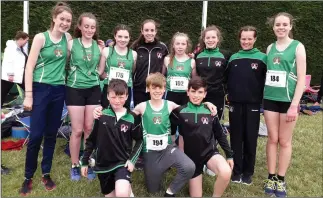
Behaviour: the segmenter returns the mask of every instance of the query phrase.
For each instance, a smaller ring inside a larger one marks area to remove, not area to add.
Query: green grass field
[[[288,197],[301,197],[305,196],[314,197],[321,197],[323,194],[322,190],[323,182],[322,133],[322,112],[314,116],[301,115],[294,132],[293,141],[293,152],[291,164],[286,177],[288,193]],[[66,141],[63,139],[58,139],[53,163],[52,176],[58,187],[53,191],[47,192],[40,182],[41,176],[41,172],[39,166],[33,180],[33,190],[30,196],[45,197],[97,197],[101,196],[98,178],[91,182],[84,178],[78,182],[71,182],[69,176],[70,162],[68,156],[63,152]],[[265,151],[266,137],[259,137],[258,142],[257,157],[254,177],[252,186],[247,186],[239,184],[230,184],[224,195],[226,197],[255,197],[264,196],[262,189],[262,182],[267,177],[266,158]],[[23,150],[19,151],[2,152],[2,162],[13,170],[11,174],[2,176],[2,197],[15,197],[19,196],[18,191],[24,179],[24,169],[26,146]],[[132,178],[132,183],[134,194],[139,197],[146,196],[163,196],[163,192],[156,194],[151,194],[147,193],[144,183],[144,176],[142,171],[135,171]],[[203,181],[203,196],[212,196],[213,188],[215,177],[205,175]],[[163,183],[165,189],[175,174],[174,170],[168,172]],[[182,197],[189,196],[187,185],[176,195]],[[39,156],[39,164],[41,160],[41,156]]]

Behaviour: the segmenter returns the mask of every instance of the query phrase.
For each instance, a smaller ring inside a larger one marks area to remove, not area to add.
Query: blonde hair
[[[157,73],[153,73],[149,74],[147,78],[146,79],[146,87],[149,88],[150,86],[154,86],[158,87],[163,88],[166,86],[166,79],[163,74],[159,73],[161,72],[155,72]]]
[[[172,69],[175,55],[175,51],[173,47],[176,37],[177,37],[181,36],[186,38],[187,43],[187,47],[185,51],[186,54],[190,53],[192,48],[192,43],[187,34],[185,33],[180,32],[176,32],[173,36],[170,44],[170,53],[169,55],[170,59],[169,64]]]

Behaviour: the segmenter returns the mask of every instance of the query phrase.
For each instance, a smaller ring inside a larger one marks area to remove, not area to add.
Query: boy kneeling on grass
[[[161,99],[165,92],[166,78],[160,73],[153,73],[148,76],[146,80],[146,86],[147,90],[150,94],[151,100],[139,104],[134,108],[134,112],[138,115],[142,115],[143,139],[143,148],[144,170],[146,185],[149,193],[155,193],[160,191],[162,178],[169,168],[172,167],[177,170],[177,174],[167,189],[164,195],[166,197],[174,197],[176,193],[180,191],[193,175],[195,168],[194,162],[181,151],[173,142],[171,136],[171,126],[169,116],[172,111],[179,106],[173,102]],[[100,106],[94,110],[94,118],[101,116]],[[216,114],[216,107],[210,103],[206,103],[213,113]]]
[[[136,115],[124,106],[128,96],[128,87],[124,80],[114,79],[110,81],[108,88],[108,93],[107,97],[110,103],[110,106],[102,111],[102,116],[96,120],[91,134],[86,141],[86,145],[82,161],[82,166],[81,170],[82,176],[87,177],[89,158],[95,148],[96,150],[96,160],[94,170],[94,172],[98,174],[102,193],[107,197],[128,197],[132,194],[130,182],[131,184],[131,173],[134,169],[134,165],[142,148],[143,141],[142,136],[142,131],[140,125],[140,117]],[[137,141],[136,142],[133,148],[133,140]]]
[[[217,116],[212,116],[210,111],[202,104],[202,102],[206,95],[207,86],[205,81],[198,77],[194,77],[189,81],[187,94],[189,98],[189,102],[188,103],[177,108],[171,113],[171,124],[179,126],[179,134],[182,135],[184,142],[184,153],[194,162],[196,167],[195,172],[189,182],[190,197],[202,197],[202,178],[203,166],[206,165],[209,169],[217,174],[217,178],[214,187],[213,197],[221,197],[230,181],[233,165],[233,152],[229,145],[225,134],[224,133]],[[216,146],[216,140],[217,140],[225,152],[227,158],[227,162],[220,154]]]

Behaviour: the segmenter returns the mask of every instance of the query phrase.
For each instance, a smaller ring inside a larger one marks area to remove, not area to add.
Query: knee
[[[188,162],[183,165],[182,170],[183,168],[183,173],[190,178],[192,177],[195,171],[195,167],[196,169],[194,162],[192,161],[191,160],[189,164]]]
[[[219,177],[220,177],[224,180],[229,182],[231,178],[232,171],[230,167],[228,166],[230,165],[225,165],[227,166],[223,166],[219,171]]]
[[[72,136],[79,139],[80,138],[82,137],[82,130],[78,130],[80,129],[76,130],[73,130],[71,136]]]
[[[130,188],[124,188],[122,189],[116,189],[115,192],[115,196],[118,197],[129,197],[130,194],[128,193],[130,192],[129,189]]]
[[[292,146],[291,141],[281,141],[280,139],[279,143],[279,147],[282,148],[290,148]]]
[[[84,129],[84,133],[89,134],[92,132],[93,126],[94,125],[89,125],[85,124],[84,127],[83,131]]]
[[[277,146],[278,142],[278,137],[274,138],[276,137],[270,137],[269,135],[268,139],[268,143],[271,144],[276,144]]]

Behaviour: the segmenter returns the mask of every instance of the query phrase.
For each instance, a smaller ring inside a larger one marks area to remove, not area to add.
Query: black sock
[[[277,175],[274,174],[269,174],[268,177],[268,179],[273,180],[273,177]]]
[[[173,195],[166,193],[168,192],[165,192],[164,197],[175,197],[175,194],[171,194]]]
[[[277,177],[279,180],[284,182],[284,176],[277,175]]]

